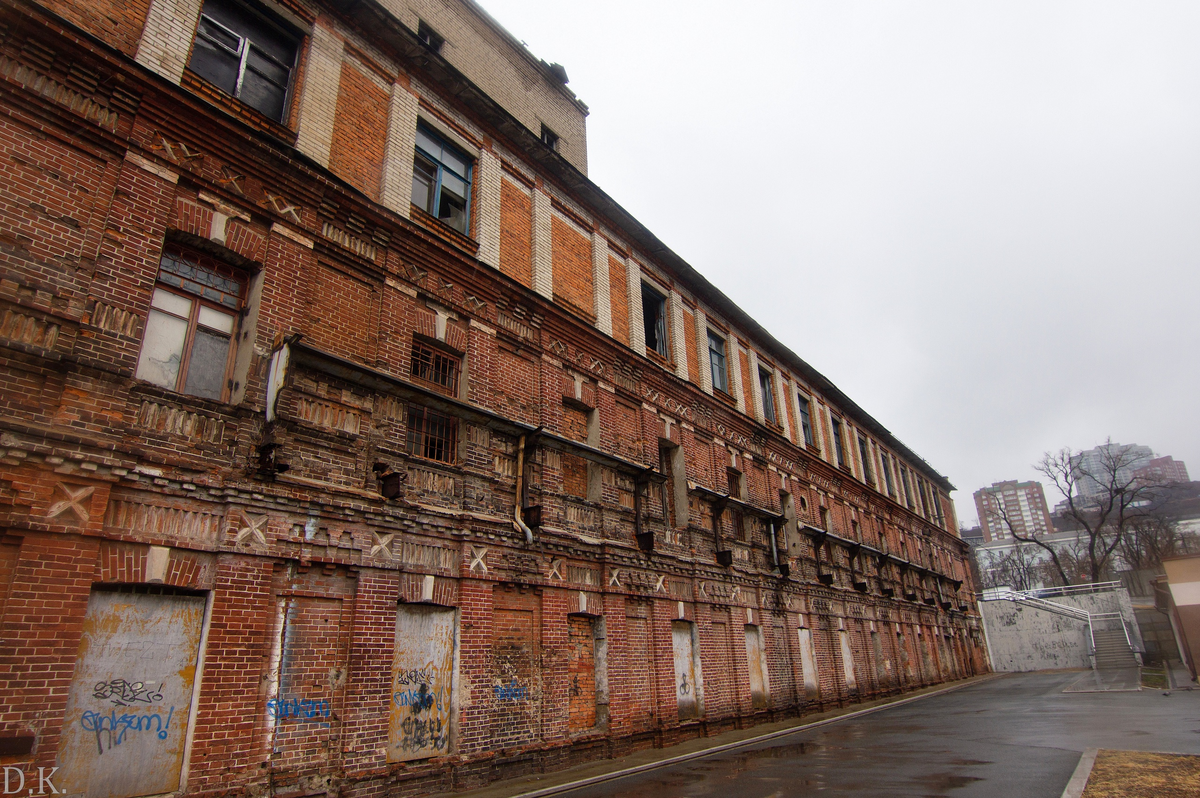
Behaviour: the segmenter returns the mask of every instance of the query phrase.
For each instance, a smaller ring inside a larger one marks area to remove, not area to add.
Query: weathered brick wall
[[[937,578],[850,556],[853,541],[825,540],[818,568],[813,536],[789,528],[777,545],[790,575],[778,573],[762,518],[780,513],[779,489],[792,493],[798,520],[817,526],[822,502],[834,533],[883,548],[957,580],[965,573],[957,539],[799,447],[794,416],[791,440],[696,387],[706,363],[699,297],[654,264],[643,267],[674,292],[673,364],[635,354],[640,296],[630,297],[629,242],[607,240],[612,336],[596,331],[593,233],[609,223],[420,77],[418,65],[367,41],[328,14],[317,27],[337,70],[313,76],[304,152],[328,146],[328,172],[295,155],[287,141],[194,99],[187,85],[168,89],[128,62],[129,47],[76,42],[49,17],[35,25],[13,11],[14,24],[0,39],[6,73],[0,153],[13,178],[0,187],[0,427],[0,621],[12,645],[0,661],[0,733],[33,741],[20,766],[54,765],[92,586],[195,591],[210,601],[184,793],[344,791],[348,795],[415,794],[460,787],[808,711],[799,646],[801,625],[813,631],[822,707],[979,671],[986,666],[968,600],[956,594],[951,611],[936,605]],[[407,219],[379,210],[384,158],[397,146],[386,83],[392,69],[430,113],[507,164],[499,190],[499,273],[475,258],[479,243],[429,219]],[[136,380],[135,371],[163,248],[192,247],[241,271],[249,287],[237,332],[228,402],[200,399]],[[437,752],[404,761],[388,753],[417,699],[393,689],[398,606],[445,607],[458,618],[441,651],[457,661],[452,691],[427,678],[419,701],[447,702],[448,729],[410,722],[408,729]],[[702,718],[679,721],[672,622],[695,622],[704,702]],[[408,452],[409,404],[431,404],[454,416],[457,447],[445,463]],[[414,335],[458,356],[462,389],[453,396],[411,380]],[[745,473],[747,540],[738,542],[731,507],[711,529],[731,462]],[[531,545],[513,522],[521,437],[528,446],[522,487],[544,516]],[[752,706],[745,630],[760,627],[771,700]],[[730,335],[731,384],[751,409],[756,375]],[[662,468],[659,445],[681,447],[683,487],[638,479]],[[565,303],[532,292],[535,243],[548,270],[538,274]],[[845,629],[858,692],[847,690],[838,631]],[[638,492],[653,552],[640,551],[633,508]],[[34,88],[36,74],[71,88],[57,100]],[[272,354],[289,341],[288,371],[270,376]],[[379,486],[397,473],[399,495],[384,500]],[[97,76],[95,89],[68,80],[72,71]],[[733,565],[718,565],[717,552],[733,549]],[[829,415],[814,400],[814,425]]]

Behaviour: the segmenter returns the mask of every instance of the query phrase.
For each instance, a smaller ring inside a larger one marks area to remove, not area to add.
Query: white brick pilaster
[[[686,354],[686,346],[685,327],[682,298],[678,292],[672,290],[669,294],[669,300],[671,328],[671,338],[672,352],[675,362],[675,371],[677,376],[684,380],[689,380],[689,370]]]
[[[142,35],[135,58],[138,63],[177,85],[181,80],[195,36],[203,0],[152,0],[148,12]]]
[[[393,84],[389,108],[388,125],[381,193],[381,204],[405,218],[409,218],[412,194],[412,177],[414,161],[416,128],[419,99],[400,84]]]
[[[476,228],[479,244],[478,260],[498,269],[500,264],[501,204],[501,191],[502,171],[499,159],[489,151],[484,150],[480,153],[477,172],[476,187],[478,196]]]
[[[299,105],[297,143],[297,149],[324,167],[328,167],[332,140],[342,65],[344,41],[332,31],[318,23],[313,28],[308,61]]]
[[[744,394],[741,383],[742,375],[740,367],[740,345],[736,337],[731,334],[727,341],[730,365],[729,372],[729,383],[739,412],[746,413]]]
[[[629,310],[629,328],[630,345],[634,352],[643,357],[646,353],[645,330],[643,321],[641,291],[641,272],[640,267],[634,260],[627,260],[626,264]]]
[[[703,308],[697,307],[695,311],[696,335],[696,343],[698,355],[698,364],[699,370],[698,381],[703,391],[711,395],[714,389],[712,380],[711,365],[711,359],[709,353],[707,331],[707,319]],[[727,353],[726,359],[727,381],[728,385],[728,365],[729,359]]]
[[[761,423],[764,421],[763,399],[759,379],[759,364],[756,351],[752,348],[748,348],[748,355],[751,384],[751,395],[753,403],[752,414],[755,419]]]
[[[550,197],[541,190],[534,189],[532,193],[533,205],[532,209],[533,235],[532,282],[534,291],[548,299],[553,300],[552,207]]]
[[[597,230],[592,233],[592,263],[594,294],[594,300],[596,312],[596,328],[607,335],[612,336],[611,291],[610,287],[609,256],[607,241]]]
[[[787,393],[789,389],[785,389],[783,375],[782,371],[777,371],[775,376],[774,387],[776,396],[775,401],[776,412],[778,417],[779,422],[784,429],[785,437],[792,439],[792,430],[787,409]]]

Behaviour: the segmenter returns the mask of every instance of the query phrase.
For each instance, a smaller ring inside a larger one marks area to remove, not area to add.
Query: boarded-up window
[[[626,615],[626,638],[629,666],[627,676],[631,698],[627,710],[630,714],[630,720],[634,728],[641,728],[653,719],[655,712],[654,674],[655,670],[650,621],[642,615]],[[627,608],[627,612],[639,612],[636,605]]]
[[[613,338],[621,343],[629,345],[629,315],[627,273],[625,263],[615,258],[610,257],[609,266],[609,275]]]
[[[338,598],[288,597],[279,601],[281,623],[277,680],[268,698],[266,708],[267,723],[273,738],[272,750],[281,765],[314,765],[329,761],[340,728],[341,702],[344,693],[348,639],[342,623],[343,602]]]
[[[329,166],[330,170],[373,200],[379,200],[380,183],[386,136],[379,135],[387,126],[388,94],[352,63],[345,63],[341,72]]]
[[[392,703],[389,726],[388,762],[397,762],[443,755],[449,752],[453,711],[453,679],[457,632],[456,609],[429,605],[401,604],[397,612],[391,695]]]
[[[502,273],[527,287],[532,287],[532,202],[529,193],[506,179],[501,183],[501,220],[500,265]]]
[[[767,708],[769,692],[768,687],[768,674],[766,656],[761,627],[757,625],[745,625],[745,634],[747,662],[752,707],[757,708]]]
[[[858,691],[853,655],[848,632],[844,630],[839,630],[838,635],[844,678],[848,691],[853,694]]]
[[[803,682],[806,700],[817,701],[820,697],[820,685],[816,661],[812,631],[807,628],[799,628],[798,633]]]
[[[594,319],[595,311],[593,298],[591,241],[577,230],[574,225],[556,216],[552,220],[553,291],[555,300],[581,312],[590,319]]]
[[[540,597],[533,593],[497,589],[494,594],[492,669],[492,698],[493,704],[491,746],[499,748],[541,739],[541,638]]]
[[[676,693],[679,719],[686,720],[700,717],[703,711],[703,701],[700,664],[697,660],[694,636],[694,624],[687,621],[672,621],[672,638],[674,658]]]
[[[306,334],[313,345],[341,356],[364,361],[374,352],[378,319],[378,298],[372,286],[326,264],[321,264],[316,270],[312,283]],[[329,308],[338,308],[336,313],[327,312]]]
[[[568,619],[568,685],[569,707],[569,731],[576,732],[587,730],[596,726],[597,719],[596,704],[596,669],[594,619],[584,615],[570,615]]]
[[[59,791],[106,798],[121,798],[171,792],[179,789],[206,599],[195,595],[153,594],[94,589],[90,595],[64,720],[55,779]]]
[[[561,457],[563,480],[563,489],[565,494],[580,498],[588,498],[588,462],[579,456],[564,453]]]

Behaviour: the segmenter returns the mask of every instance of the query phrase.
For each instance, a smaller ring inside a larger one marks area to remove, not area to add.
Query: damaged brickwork
[[[0,0],[0,618],[0,758],[30,775],[57,766],[62,789],[91,795],[418,795],[612,756],[972,675],[989,667],[946,480],[586,180],[585,107],[565,86],[562,68],[540,62],[469,3],[324,4],[300,0],[168,0],[136,3]]]

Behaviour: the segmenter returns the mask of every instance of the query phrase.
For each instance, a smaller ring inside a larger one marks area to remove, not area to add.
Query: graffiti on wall
[[[448,753],[450,744],[450,730],[453,706],[453,673],[457,625],[455,609],[430,605],[405,605],[398,607],[396,627],[395,654],[392,670],[392,702],[389,725],[388,762],[413,760]]]
[[[189,595],[155,595],[95,589],[90,596],[68,701],[58,759],[60,789],[68,793],[82,793],[99,798],[114,798],[172,792],[179,784],[206,599]]]

